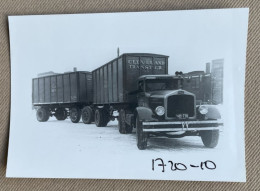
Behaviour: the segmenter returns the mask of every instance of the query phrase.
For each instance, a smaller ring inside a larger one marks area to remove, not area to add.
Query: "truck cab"
[[[194,94],[182,89],[183,77],[180,75],[175,76],[169,75],[144,75],[139,77],[138,82],[138,91],[137,95],[138,103],[134,116],[137,135],[137,147],[142,150],[147,147],[147,138],[155,136],[164,136],[170,138],[176,138],[193,135],[196,136],[201,136],[203,142],[206,147],[214,147],[218,144],[219,131],[219,127],[224,124],[220,121],[221,117],[219,112],[214,105],[196,105],[196,98]]]

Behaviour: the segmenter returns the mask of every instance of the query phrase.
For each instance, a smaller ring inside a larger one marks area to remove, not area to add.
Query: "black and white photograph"
[[[248,14],[248,8],[231,9],[136,12],[71,14],[63,15],[40,15],[8,16],[9,27],[11,60],[11,102],[9,151],[6,177],[47,178],[135,179],[162,180],[219,181],[246,182],[244,132],[244,93]]]

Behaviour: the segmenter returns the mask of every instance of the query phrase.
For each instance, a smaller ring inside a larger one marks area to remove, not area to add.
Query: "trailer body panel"
[[[71,73],[57,74],[35,78],[32,81],[33,89],[32,96],[32,105],[37,106],[48,104],[52,104],[85,103],[92,103],[93,99],[92,92],[93,92],[92,87],[92,74],[89,72],[69,72]]]
[[[102,105],[103,104],[129,103],[137,103],[136,96],[134,93],[138,89],[138,85],[137,81],[139,76],[143,75],[162,74],[168,74],[168,56],[155,54],[137,53],[132,53],[128,54],[124,54],[102,66],[98,68],[92,72],[93,80],[93,103]]]

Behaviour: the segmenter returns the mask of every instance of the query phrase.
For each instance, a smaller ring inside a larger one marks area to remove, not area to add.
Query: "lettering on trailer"
[[[163,60],[156,60],[155,59],[154,64],[151,59],[142,59],[141,57],[140,61],[140,65],[139,62],[139,60],[135,59],[128,59],[127,62],[130,70],[131,69],[137,69],[150,70],[154,69],[156,70],[160,70],[164,69],[165,63],[165,61]]]

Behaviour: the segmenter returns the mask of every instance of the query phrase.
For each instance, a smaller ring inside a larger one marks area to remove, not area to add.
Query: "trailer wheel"
[[[109,112],[105,111],[107,110],[102,110],[103,114],[103,124],[102,125],[103,127],[107,126],[108,122],[110,121],[110,117]]]
[[[219,138],[219,130],[207,130],[205,131],[200,131],[200,135],[203,143],[204,145],[205,146],[211,148],[213,148],[217,146]]]
[[[84,124],[89,124],[94,121],[93,120],[94,117],[92,108],[88,106],[87,106],[83,108],[82,111],[82,120]]]
[[[97,127],[102,127],[106,126],[109,121],[109,114],[107,114],[107,112],[105,110],[101,109],[96,109],[95,114],[95,123]]]
[[[71,122],[76,123],[78,123],[80,121],[81,115],[81,110],[79,108],[73,107],[75,108],[71,108],[70,111],[70,116]]]
[[[67,113],[66,109],[62,108],[57,108],[54,115],[55,115],[56,119],[59,120],[65,120],[67,117]]]
[[[125,134],[132,133],[133,127],[131,126],[126,123],[126,113],[124,109],[121,109],[119,113],[118,121],[119,131],[121,134]]]
[[[136,134],[137,146],[139,150],[145,150],[147,147],[147,133],[143,132],[143,126],[140,120],[139,121],[139,117],[137,115],[136,122]]]
[[[95,114],[95,123],[97,127],[102,127],[103,125],[103,113],[101,109],[96,109]]]
[[[36,116],[38,121],[40,122],[44,122],[48,121],[50,114],[48,109],[46,108],[39,108],[37,111]]]

